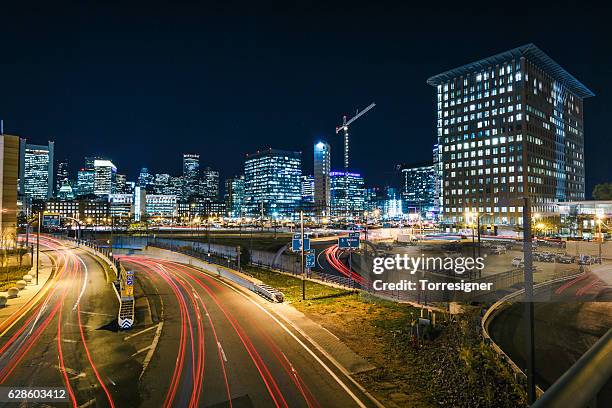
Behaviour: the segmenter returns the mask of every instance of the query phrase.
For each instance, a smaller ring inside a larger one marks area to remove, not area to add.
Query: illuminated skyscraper
[[[19,162],[20,139],[16,136],[12,136],[0,133],[0,207],[2,210],[0,213],[0,248],[12,247],[16,244],[17,210],[17,193]]]
[[[198,154],[183,154],[183,177],[185,193],[185,196],[188,197],[199,194],[200,185],[199,181],[200,171],[200,158]]]
[[[20,193],[34,200],[45,200],[52,197],[54,186],[53,180],[54,178],[53,166],[54,162],[54,142],[49,141],[47,145],[37,145],[27,144],[26,139],[21,139],[20,146],[20,174],[19,178],[20,186]]]
[[[348,173],[336,171],[330,172],[331,211],[331,215],[335,217],[361,217],[365,208],[365,198],[364,179],[359,173]]]
[[[225,200],[227,212],[227,215],[232,218],[238,218],[244,216],[243,206],[245,195],[245,183],[244,176],[240,175],[232,178],[228,178],[225,183]]]
[[[295,217],[301,202],[301,152],[267,149],[247,156],[245,163],[245,197],[244,204],[247,215],[258,217],[262,215],[268,217]]]
[[[94,167],[95,174],[94,183],[94,194],[97,196],[107,196],[113,192],[113,186],[116,182],[116,176],[117,168],[110,160],[94,160]]]
[[[56,195],[58,195],[61,188],[64,184],[68,182],[69,178],[69,164],[67,160],[58,160],[56,163],[55,189]]]
[[[95,176],[95,169],[80,169],[77,174],[77,196],[84,196],[94,194]]]
[[[319,142],[314,145],[314,200],[316,213],[322,215],[329,215],[331,194],[330,191],[330,173],[331,167],[330,144],[323,142]]]
[[[589,89],[533,44],[528,44],[429,78],[427,83],[436,88],[438,163],[444,220],[452,224],[464,224],[466,211],[483,213],[481,223],[501,225],[516,225],[522,223],[521,197],[531,197],[532,210],[541,213],[555,212],[555,201],[584,200],[585,188],[583,99],[594,95]]]
[[[434,212],[436,170],[432,162],[430,161],[421,163],[400,165],[399,168],[401,176],[401,196],[407,207],[407,212]]]
[[[201,174],[201,178],[199,181],[200,186],[199,190],[199,194],[203,197],[213,201],[217,200],[219,195],[219,172],[210,168],[211,167],[207,167],[202,170]]]

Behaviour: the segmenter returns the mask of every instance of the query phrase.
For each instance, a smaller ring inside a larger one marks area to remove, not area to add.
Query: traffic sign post
[[[315,267],[315,258],[316,260],[315,253],[313,252],[306,254],[306,267],[310,269]]]

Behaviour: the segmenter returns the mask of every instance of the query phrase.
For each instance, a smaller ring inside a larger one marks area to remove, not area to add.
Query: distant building
[[[152,184],[153,184],[153,175],[149,173],[149,169],[146,167],[142,167],[140,172],[139,175],[137,183],[140,187],[146,188]]]
[[[213,201],[217,200],[219,196],[219,172],[210,168],[211,167],[205,167],[201,172],[201,178],[199,181],[200,184],[199,193],[201,196]]]
[[[199,186],[200,172],[200,156],[197,154],[183,154],[183,176],[184,182],[185,196],[188,197],[199,194],[200,184]]]
[[[439,74],[428,79],[427,83],[436,88],[437,140],[439,151],[439,165],[442,169],[441,191],[444,220],[450,224],[465,224],[465,212],[478,212],[482,214],[481,223],[499,225],[522,225],[522,197],[530,196],[533,211],[541,213],[554,212],[556,201],[575,201],[585,199],[585,181],[583,100],[594,95],[589,89],[533,44],[528,44]]]
[[[171,195],[146,194],[146,198],[145,210],[148,217],[160,217],[169,218],[178,216],[177,205],[178,200],[176,195]]]
[[[155,174],[154,176],[153,187],[153,191],[157,194],[173,194],[168,192],[168,187],[170,180],[171,175],[164,173],[162,174]]]
[[[55,191],[57,197],[61,188],[61,187],[69,181],[69,164],[67,160],[59,160],[56,162],[55,185]]]
[[[319,142],[314,145],[314,202],[317,213],[321,215],[329,215],[331,200],[331,184],[330,180],[331,162],[331,158],[330,145],[325,142]]]
[[[262,215],[266,217],[294,217],[301,202],[301,153],[297,152],[271,149],[247,155],[245,163],[245,197],[244,204],[247,215],[258,217]]]
[[[331,210],[331,215],[335,217],[361,217],[365,208],[365,198],[364,179],[359,173],[348,173],[337,171],[330,172]]]
[[[54,158],[54,142],[48,142],[48,145],[37,145],[27,144],[26,139],[21,139],[20,146],[20,170],[19,174],[20,186],[20,193],[34,200],[45,200],[52,197],[54,188],[54,174],[53,170]]]
[[[245,196],[245,184],[244,175],[226,179],[225,186],[225,199],[227,215],[231,218],[239,218],[243,216],[243,204]]]
[[[13,247],[16,245],[17,233],[17,203],[18,199],[17,195],[18,185],[20,142],[19,137],[0,133],[0,208],[3,208],[0,212],[0,248]]]
[[[72,187],[69,181],[65,179],[62,185],[56,195],[58,199],[67,200],[73,200],[76,196]]]
[[[401,179],[401,197],[405,204],[407,213],[418,213],[433,212],[436,196],[436,169],[432,161],[412,164],[405,164],[398,166]]]
[[[193,219],[194,217],[207,218],[220,218],[226,216],[226,206],[225,202],[219,201],[212,201],[207,198],[199,196],[193,196],[189,201],[189,216]]]
[[[116,182],[116,177],[117,167],[109,160],[94,160],[94,167],[95,174],[94,181],[94,193],[96,196],[105,197],[112,193],[113,193],[113,186]]]
[[[77,196],[83,196],[90,195],[94,194],[95,178],[95,169],[80,169],[77,174]]]
[[[133,194],[121,193],[116,193],[108,195],[109,209],[110,217],[128,220],[132,217],[132,209],[134,198]]]
[[[114,193],[119,194],[126,194],[130,193],[129,188],[127,184],[127,176],[124,174],[116,174],[115,178],[115,182]]]
[[[315,183],[314,176],[310,175],[302,175],[301,178],[301,187],[302,203],[314,203],[315,197]]]

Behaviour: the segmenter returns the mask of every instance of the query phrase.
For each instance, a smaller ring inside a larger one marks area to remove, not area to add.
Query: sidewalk
[[[32,282],[19,292],[18,296],[15,298],[9,298],[6,305],[4,307],[0,307],[0,336],[5,329],[4,324],[13,314],[26,304],[37,294],[47,281],[51,275],[53,266],[50,257],[43,251],[41,251],[39,273],[39,284],[36,286],[36,258],[34,258],[33,265],[29,273],[33,278]],[[0,292],[0,295],[7,296],[7,292]]]

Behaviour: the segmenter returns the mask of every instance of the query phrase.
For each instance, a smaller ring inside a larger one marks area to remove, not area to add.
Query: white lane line
[[[130,356],[130,358],[134,357],[139,354],[150,349],[151,347],[151,345],[148,346],[143,348],[137,351]]]
[[[61,339],[62,342],[67,343],[77,343],[77,340],[70,339],[66,339],[65,338]]]
[[[111,317],[115,317],[116,316],[105,313],[91,312],[85,311],[81,311],[82,314],[85,314],[99,316]]]
[[[78,406],[78,408],[86,408],[95,404],[96,400],[95,398],[94,398]]]
[[[159,323],[159,324],[151,326],[140,331],[129,335],[124,337],[124,341],[128,340],[134,337],[144,333],[150,331],[154,329],[162,323]]]
[[[86,373],[82,372],[78,374],[68,378],[71,380],[74,380],[79,378],[83,378],[86,377]]]
[[[225,362],[227,362],[228,361],[221,344],[220,342],[217,342],[217,344],[221,354],[224,361]]]
[[[282,328],[287,333],[322,366],[325,370],[356,403],[360,408],[368,408],[352,391],[313,351],[292,332],[280,321],[261,305],[236,288],[210,274],[206,274],[243,297],[252,303],[266,314]],[[373,403],[379,407],[383,408],[385,407],[373,397],[358,383],[352,378],[345,368],[335,361],[331,355],[321,348],[314,346],[338,369],[363,393],[370,398]],[[300,334],[314,345],[316,343],[305,333],[299,328],[288,322]]]
[[[112,385],[115,386],[117,385],[111,378],[107,376],[107,378]]]
[[[158,324],[156,333],[152,342],[149,350],[143,362],[143,367],[140,375],[139,376],[139,380],[140,380],[148,366],[152,358],[158,343],[161,333],[163,325],[163,321]]]
[[[79,304],[87,286],[88,276],[88,268],[87,266],[81,257],[77,255],[77,257],[80,262],[83,266],[84,267],[85,275],[83,282],[83,285],[80,292],[78,297],[74,305],[72,310],[75,311],[77,308]]]

